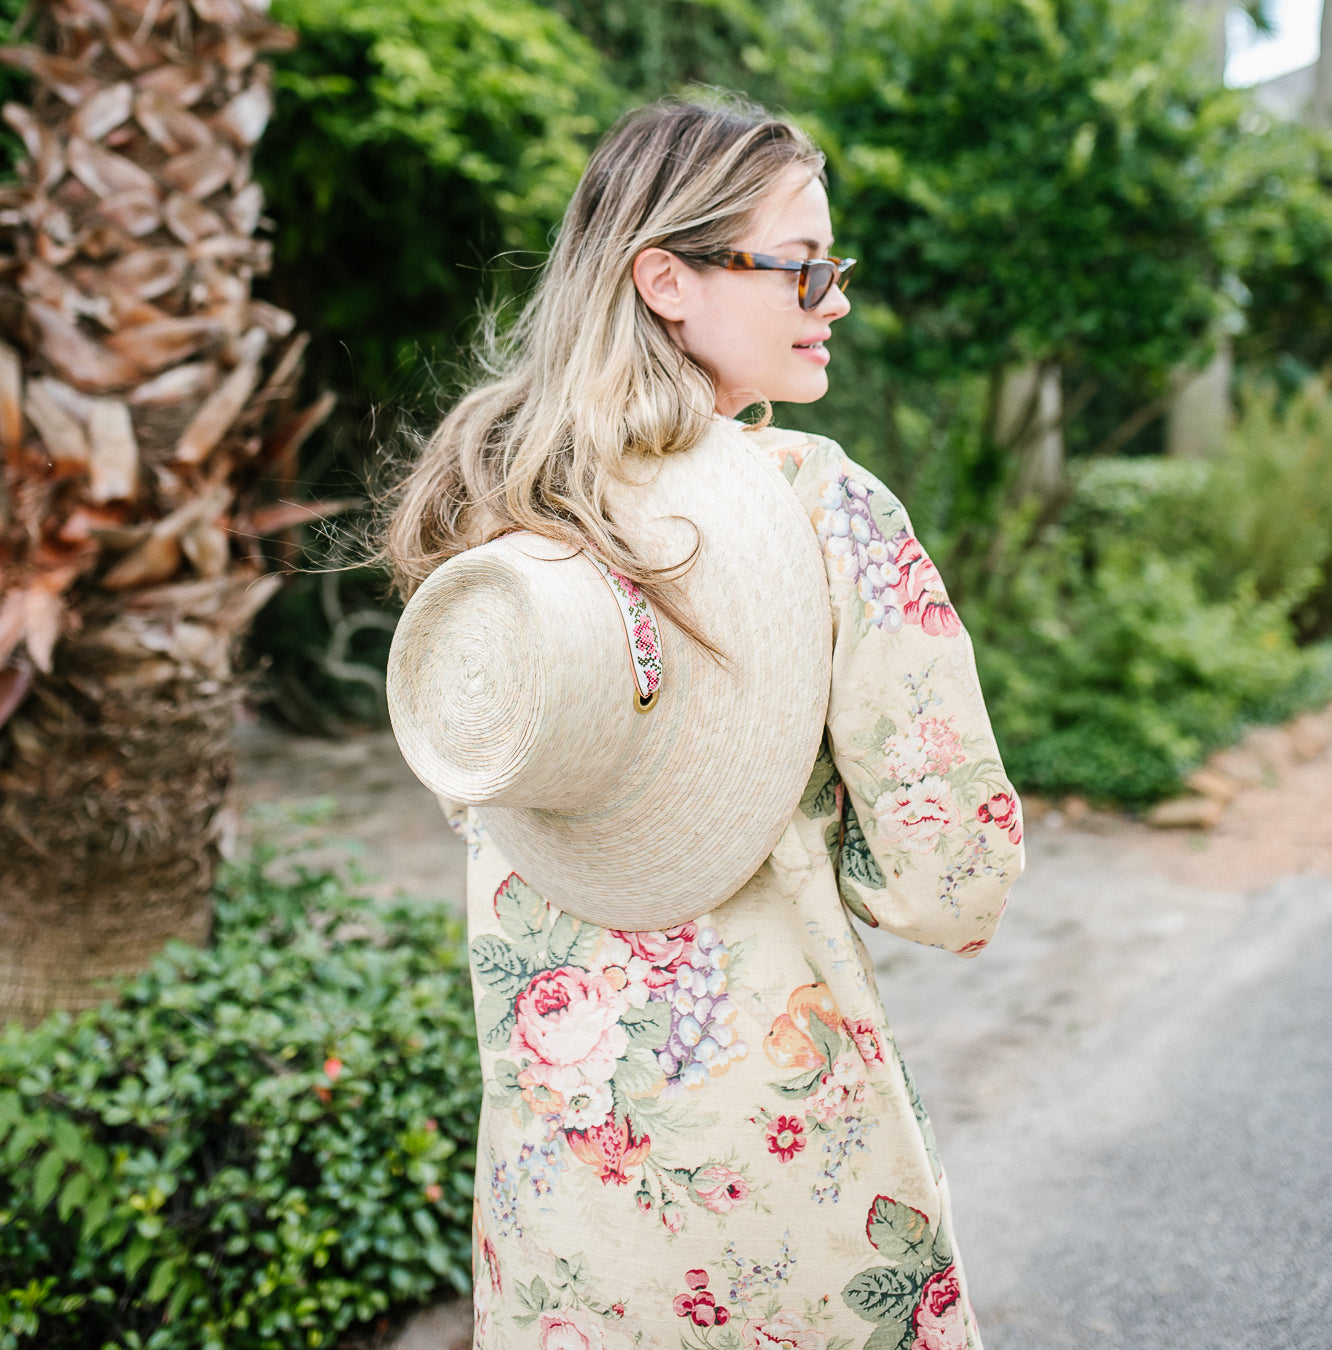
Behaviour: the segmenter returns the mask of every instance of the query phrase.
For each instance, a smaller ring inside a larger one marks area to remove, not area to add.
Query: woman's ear
[[[662,248],[652,247],[641,251],[634,261],[633,279],[640,296],[652,311],[667,322],[680,322],[688,309],[694,272],[676,255]]]

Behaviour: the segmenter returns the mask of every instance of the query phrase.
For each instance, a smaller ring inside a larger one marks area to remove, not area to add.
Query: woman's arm
[[[827,741],[843,787],[839,879],[843,901],[860,919],[916,941],[972,956],[990,940],[1024,859],[1018,799],[1003,769],[979,687],[970,640],[951,605],[939,574],[916,538],[904,507],[876,478],[846,458],[834,442],[811,437],[802,450],[779,449],[776,456],[811,515],[828,571],[835,637]]]

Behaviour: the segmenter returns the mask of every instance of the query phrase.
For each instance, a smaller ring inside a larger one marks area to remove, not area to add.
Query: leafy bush
[[[1192,46],[1181,30],[1179,7],[1138,0],[889,0],[849,6],[824,70],[811,74],[803,91],[819,122],[837,180],[846,246],[866,263],[858,286],[892,307],[882,346],[884,359],[895,369],[938,377],[1046,360],[1079,361],[1092,371],[1164,370],[1204,344],[1222,307],[1220,213],[1225,191],[1224,157],[1242,101],[1197,74]]]
[[[275,882],[260,859],[224,872],[217,894],[215,940],[207,951],[174,946],[125,990],[120,1004],[72,1019],[58,1015],[30,1032],[11,1026],[0,1044],[0,1348],[51,1350],[272,1350],[330,1345],[347,1326],[444,1289],[467,1290],[473,1150],[480,1086],[466,955],[458,923],[439,907],[374,908],[328,873]]]
[[[1332,572],[1332,525],[1324,504],[1332,498],[1332,397],[1312,383],[1282,412],[1270,391],[1253,393],[1225,453],[1210,461],[1089,459],[1075,466],[1072,496],[1061,525],[1045,532],[1036,544],[994,553],[996,577],[966,610],[1000,744],[1014,779],[1029,789],[1143,803],[1178,790],[1181,777],[1212,750],[1236,740],[1244,723],[1281,720],[1332,695],[1332,647],[1297,647],[1294,619]],[[1024,538],[1023,522],[1011,522],[1014,539]]]
[[[273,291],[312,333],[311,377],[341,389],[358,417],[374,402],[400,399],[423,355],[451,362],[480,298],[519,289],[541,255],[581,172],[590,139],[610,115],[614,96],[597,52],[557,15],[530,0],[274,0],[272,16],[298,30],[299,46],[275,59],[276,110],[256,155],[256,169],[276,225]],[[491,263],[506,250],[519,250],[518,266]]]

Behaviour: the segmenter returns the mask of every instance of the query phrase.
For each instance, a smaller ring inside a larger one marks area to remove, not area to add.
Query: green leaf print
[[[845,830],[839,867],[839,874],[858,884],[874,889],[883,889],[886,879],[870,850],[850,798],[845,803]]]
[[[934,1236],[930,1222],[922,1213],[885,1195],[878,1195],[870,1209],[866,1229],[869,1240],[885,1259],[891,1262],[923,1268],[933,1260]]]
[[[510,1061],[500,1060],[495,1063],[493,1081],[487,1085],[493,1105],[498,1106],[508,1105],[519,1096],[520,1090],[517,1079],[518,1067]]]
[[[811,1015],[808,1020],[807,1033],[818,1051],[824,1058],[829,1068],[843,1047],[842,1039],[838,1032],[831,1028],[819,1016]]]
[[[470,943],[474,970],[477,978],[486,990],[506,999],[512,999],[530,979],[533,973],[513,946],[497,936],[483,933]]]
[[[505,932],[516,942],[523,945],[540,936],[550,915],[550,909],[546,901],[516,873],[512,873],[496,892],[494,903],[495,911]]]
[[[828,815],[835,809],[837,773],[825,739],[813,767],[810,779],[804,791],[799,808],[800,812],[810,820]]]
[[[660,1091],[664,1082],[663,1074],[652,1051],[645,1046],[631,1046],[627,1053],[617,1064],[612,1081],[614,1087],[626,1101],[654,1094]]]
[[[630,1045],[662,1046],[669,1037],[671,1021],[671,1004],[664,1002],[650,1002],[641,1009],[631,1008],[619,1018],[620,1024],[627,1034]]]
[[[907,1313],[879,1325],[864,1344],[863,1350],[909,1350],[915,1338],[910,1323],[910,1315]]]
[[[869,1322],[886,1323],[900,1320],[905,1322],[915,1305],[924,1282],[924,1272],[886,1267],[873,1267],[855,1276],[842,1291],[843,1301],[856,1315]]]
[[[515,1280],[514,1285],[518,1298],[523,1305],[536,1312],[554,1307],[548,1287],[542,1277],[538,1274],[527,1287]]]
[[[799,1078],[790,1080],[784,1083],[770,1083],[769,1086],[781,1095],[788,1098],[802,1098],[810,1094],[818,1085],[825,1071],[824,1066],[818,1066]]]
[[[505,1050],[509,1047],[511,1033],[516,1021],[512,1000],[496,994],[488,993],[479,1000],[477,1011],[477,1027],[479,1040],[486,1048],[494,1050]]]

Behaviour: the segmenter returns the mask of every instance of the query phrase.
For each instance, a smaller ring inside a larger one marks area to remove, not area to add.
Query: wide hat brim
[[[529,533],[506,536],[449,560],[425,581],[405,609],[390,650],[389,711],[405,759],[424,784],[443,799],[472,805],[507,861],[554,906],[601,926],[633,930],[666,928],[697,917],[729,899],[762,865],[798,806],[822,738],[830,685],[832,612],[823,564],[811,522],[783,475],[737,425],[718,422],[692,450],[641,463],[641,482],[614,484],[608,506],[617,528],[647,563],[668,566],[699,549],[680,585],[688,610],[725,658],[720,662],[664,617],[659,620],[664,676],[653,710],[639,712],[624,622],[611,588],[588,557]]]

